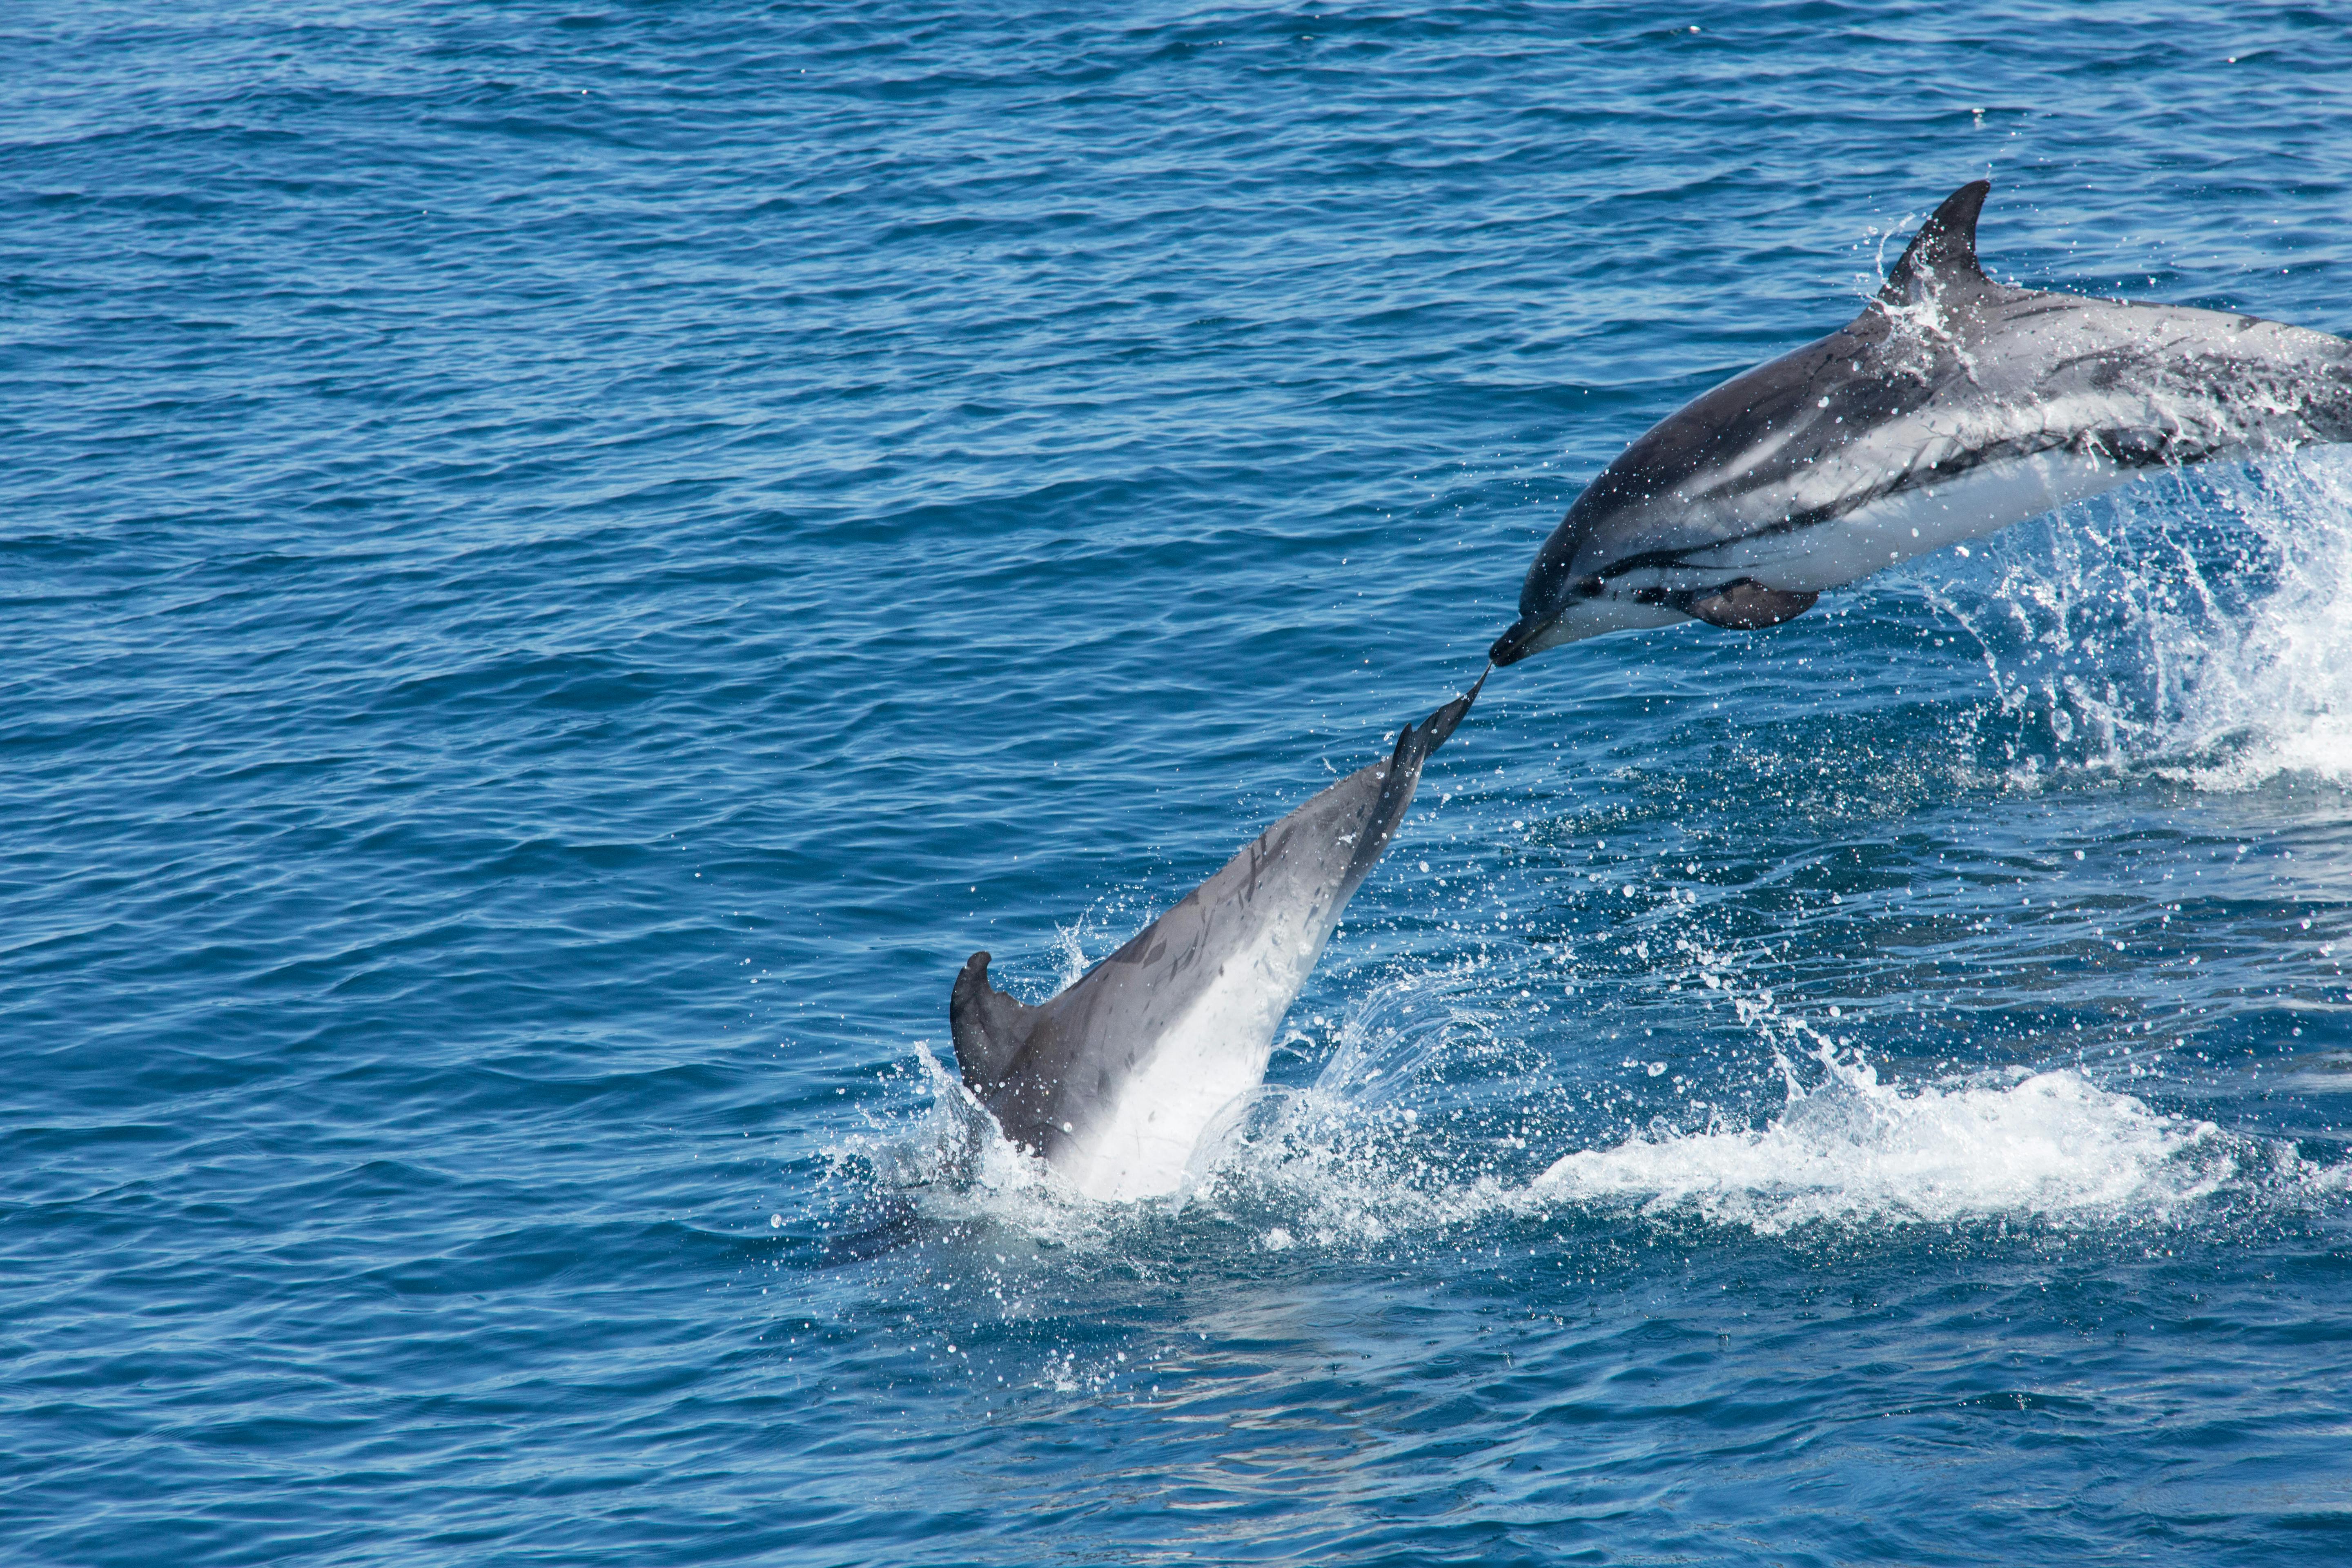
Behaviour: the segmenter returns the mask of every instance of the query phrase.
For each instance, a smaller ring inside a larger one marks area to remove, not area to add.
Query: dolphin
[[[2244,315],[2170,305],[2119,302],[2010,287],[1988,277],[1978,262],[1974,232],[1990,185],[1979,180],[1952,194],[1920,227],[1874,300],[1845,327],[1705,393],[1640,437],[1580,494],[1542,547],[1522,586],[1518,617],[1489,650],[1495,666],[1603,632],[1695,619],[1736,630],[1771,626],[1805,612],[1821,594],[1914,556],[1993,531],[2161,468],[2352,439],[2352,342]]]
[[[1043,1158],[1084,1195],[1123,1202],[1177,1191],[1196,1142],[1221,1109],[1262,1082],[1278,1025],[1312,971],[1350,897],[1372,869],[1402,820],[1426,760],[1469,711],[1486,676],[1467,691],[1401,733],[1391,755],[1330,785],[1266,829],[1213,876],[1050,1001],[1029,1006],[990,984],[988,952],[974,952],[955,980],[949,1006],[952,1043],[962,1081],[1012,1141]]]

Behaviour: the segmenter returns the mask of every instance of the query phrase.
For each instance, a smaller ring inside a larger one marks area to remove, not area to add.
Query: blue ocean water
[[[2233,5],[1031,6],[23,3],[0,16],[0,1007],[8,1051],[0,1191],[0,1560],[30,1563],[2268,1563],[2341,1559],[2352,1535],[2352,458],[2328,453],[2167,477],[1867,582],[1769,634],[1681,627],[1565,647],[1496,675],[1292,1016],[1269,1078],[1181,1205],[1074,1202],[975,1128],[945,1068],[948,983],[975,947],[1033,998],[1102,954],[1274,818],[1471,679],[1566,501],[1635,434],[1706,385],[1845,321],[1935,201],[1989,175],[1983,255],[2003,278],[2352,328],[2352,36],[2327,8]]]

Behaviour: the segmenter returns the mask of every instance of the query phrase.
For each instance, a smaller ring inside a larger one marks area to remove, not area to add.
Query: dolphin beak
[[[1513,664],[1536,650],[1537,641],[1556,617],[1548,616],[1522,616],[1490,647],[1488,658],[1491,664],[1497,667]]]

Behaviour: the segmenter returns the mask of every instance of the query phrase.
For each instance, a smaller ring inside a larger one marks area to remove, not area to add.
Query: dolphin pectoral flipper
[[[1751,578],[1743,578],[1703,595],[1681,597],[1673,606],[1709,625],[1727,629],[1755,630],[1780,625],[1804,613],[1819,600],[1818,593],[1775,590]]]
[[[973,953],[953,984],[950,1007],[951,1041],[961,1077],[975,1095],[983,1095],[1002,1084],[1024,1045],[1036,1010],[993,988],[987,978],[992,955],[985,951]]]
[[[1635,590],[1629,597],[1642,605],[1659,606],[1725,629],[1755,630],[1780,625],[1804,613],[1818,600],[1818,593],[1773,589],[1748,576],[1710,589],[1674,588],[1654,585]]]

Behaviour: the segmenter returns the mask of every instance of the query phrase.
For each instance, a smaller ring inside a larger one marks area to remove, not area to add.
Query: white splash
[[[1494,1220],[1541,1223],[1565,1207],[1628,1212],[1660,1222],[1689,1217],[1775,1237],[1819,1225],[1844,1228],[2007,1220],[2094,1226],[2178,1222],[2184,1209],[2216,1194],[2335,1205],[2352,1184],[2352,1165],[2316,1166],[2283,1145],[2226,1133],[2209,1121],[2162,1113],[2072,1068],[2023,1069],[1907,1086],[1883,1083],[1874,1067],[1768,1004],[1742,998],[1751,1025],[1780,1041],[1814,1041],[1811,1085],[1781,1057],[1787,1100],[1764,1125],[1654,1131],[1612,1146],[1569,1152],[1524,1185],[1486,1162],[1434,1157],[1408,1099],[1386,1094],[1389,1074],[1465,1048],[1428,1038],[1350,1051],[1357,1082],[1292,1089],[1266,1087],[1238,1102],[1206,1138],[1181,1194],[1149,1205],[1089,1201],[1045,1164],[1008,1143],[946,1066],[919,1051],[933,1098],[915,1139],[852,1141],[886,1182],[922,1191],[921,1207],[935,1219],[983,1222],[1079,1256],[1120,1251],[1153,1217],[1236,1229],[1258,1253],[1359,1247],[1474,1232]],[[1412,988],[1382,987],[1391,1004]]]
[[[1078,982],[1091,964],[1084,942],[1087,916],[1083,916],[1067,925],[1055,925],[1055,950],[1056,963],[1055,994]]]
[[[2006,1081],[1904,1089],[1880,1083],[1874,1068],[1825,1047],[1817,1054],[1827,1077],[1810,1090],[1791,1079],[1784,1112],[1761,1129],[1697,1132],[1570,1153],[1551,1165],[1529,1188],[1534,1198],[1575,1202],[1631,1200],[1654,1215],[1680,1211],[1774,1236],[1810,1223],[1909,1223],[2016,1215],[2050,1218],[2156,1215],[2219,1188],[2231,1161],[2196,1157],[2218,1147],[2214,1125],[2157,1113],[2133,1097],[2103,1089],[2072,1070],[2012,1071]]]
[[[921,1207],[933,1217],[951,1221],[980,1219],[1005,1226],[1047,1247],[1093,1247],[1103,1242],[1115,1206],[1088,1203],[1050,1166],[1006,1140],[992,1117],[965,1088],[955,1069],[934,1055],[928,1042],[918,1041],[912,1055],[916,1076],[928,1092],[928,1105],[908,1121],[875,1124],[866,1132],[842,1138],[824,1152],[827,1162],[838,1171],[862,1163],[884,1187],[921,1194]]]
[[[2183,627],[2170,657],[2183,673],[2179,701],[2161,739],[2163,752],[2188,758],[2219,756],[2221,761],[2186,770],[2200,789],[2242,789],[2281,773],[2306,773],[2339,782],[2352,777],[2352,467],[2314,458],[2298,466],[2284,465],[2268,488],[2245,487],[2237,511],[2259,529],[2275,554],[2274,586],[2254,604],[2242,625],[2203,620]]]
[[[1990,720],[2011,719],[2054,749],[2060,768],[2152,772],[2211,792],[2250,789],[2284,773],[2352,782],[2352,454],[2323,448],[2241,469],[2217,468],[2200,474],[2210,505],[2179,476],[2122,489],[2103,504],[2069,509],[2042,527],[1993,542],[2000,576],[1989,588],[1953,582],[1927,587],[1929,599],[1978,641],[1999,702]],[[2011,782],[2031,784],[2040,763],[2011,749]]]

